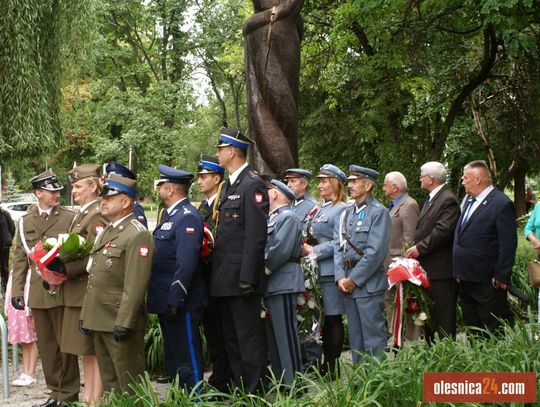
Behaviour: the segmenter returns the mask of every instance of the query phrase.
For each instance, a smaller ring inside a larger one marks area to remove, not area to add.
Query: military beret
[[[318,177],[316,178],[337,178],[340,182],[345,183],[347,179],[347,177],[345,173],[340,169],[336,166],[331,164],[325,164],[320,168]]]
[[[105,171],[107,175],[115,174],[123,177],[128,178],[135,180],[136,179],[136,175],[126,166],[117,162],[109,162],[106,166]]]
[[[211,156],[205,155],[201,155],[201,157],[198,166],[198,170],[197,174],[216,173],[224,175],[224,168],[219,165],[217,158]]]
[[[59,181],[56,175],[51,168],[39,174],[29,180],[33,189],[42,189],[50,191],[58,191],[63,189],[63,187]]]
[[[100,196],[112,196],[120,194],[125,194],[134,199],[136,199],[137,191],[137,184],[135,180],[117,175],[113,174],[105,180],[103,189]]]
[[[296,168],[290,168],[292,169],[288,169],[284,172],[286,172],[285,179],[294,178],[305,178],[309,181],[312,177],[312,173],[304,169]]]
[[[68,181],[72,183],[84,178],[90,177],[94,177],[99,178],[100,176],[100,170],[101,166],[96,164],[83,164],[76,167],[71,170],[68,174]]]
[[[179,169],[160,164],[158,168],[160,174],[160,178],[154,182],[156,186],[158,186],[166,182],[180,184],[191,184],[192,180],[194,179],[194,175],[192,173]]]
[[[367,178],[375,182],[379,176],[380,174],[376,171],[372,169],[369,168],[356,165],[352,165],[349,167],[349,171],[350,175],[347,179],[356,179]]]
[[[270,186],[276,189],[282,193],[287,198],[291,201],[294,201],[296,197],[294,193],[289,187],[279,180],[274,179],[270,181]]]
[[[250,145],[255,142],[244,135],[238,130],[232,130],[225,127],[220,129],[220,133],[218,138],[218,142],[215,147],[234,147],[242,149],[247,150]]]

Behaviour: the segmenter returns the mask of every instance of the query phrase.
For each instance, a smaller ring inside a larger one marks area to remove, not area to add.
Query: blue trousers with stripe
[[[202,346],[199,328],[202,320],[203,310],[188,311],[180,310],[178,315],[179,317],[177,321],[169,321],[163,313],[158,315],[163,336],[166,366],[168,374],[173,378],[178,374],[180,385],[185,385],[188,389],[192,389],[199,381],[203,380],[204,368],[202,353]]]

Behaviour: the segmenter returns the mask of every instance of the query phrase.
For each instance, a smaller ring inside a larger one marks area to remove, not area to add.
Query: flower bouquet
[[[43,279],[45,288],[53,295],[56,293],[56,288],[67,280],[67,276],[65,272],[51,270],[49,265],[53,262],[58,263],[63,263],[80,259],[89,255],[93,245],[93,241],[85,239],[76,233],[69,234],[61,234],[56,238],[52,237],[45,240],[45,242],[38,242],[34,248],[28,253],[28,257],[36,264],[38,273]]]
[[[322,295],[318,281],[318,265],[314,253],[302,258],[301,263],[304,272],[305,286],[305,292],[299,294],[297,300],[297,316],[300,343],[311,342],[321,343],[321,325],[323,312],[322,301]]]
[[[215,232],[208,223],[204,222],[203,237],[200,253],[200,258],[204,259],[208,259],[212,254],[214,246],[214,234]]]
[[[397,288],[394,303],[394,309],[392,315],[392,326],[394,334],[394,346],[402,346],[402,326],[403,310],[411,315],[415,325],[422,326],[426,323],[430,324],[429,306],[430,302],[427,290],[430,284],[426,273],[417,260],[410,258],[399,257],[394,258],[388,269],[387,276],[390,288],[396,284]],[[407,303],[404,305],[403,298],[407,298]]]

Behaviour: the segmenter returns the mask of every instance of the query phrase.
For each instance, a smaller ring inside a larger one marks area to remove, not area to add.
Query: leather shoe
[[[61,407],[62,405],[62,403],[56,400],[52,399],[48,399],[48,400],[41,404],[35,405],[31,407]]]
[[[162,376],[157,378],[156,377],[156,382],[160,384],[172,383],[175,380],[169,376]]]

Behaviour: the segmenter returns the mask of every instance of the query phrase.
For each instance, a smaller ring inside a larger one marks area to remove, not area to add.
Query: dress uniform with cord
[[[33,313],[38,340],[38,345],[47,387],[50,391],[49,399],[39,406],[48,407],[55,407],[67,402],[78,401],[79,385],[79,372],[77,355],[62,353],[60,347],[62,333],[64,313],[64,286],[58,286],[54,295],[48,293],[44,286],[44,282],[41,277],[36,271],[36,266],[28,259],[27,254],[37,243],[51,237],[57,238],[59,234],[67,233],[74,216],[72,211],[58,206],[59,192],[63,188],[53,171],[50,169],[34,177],[30,181],[38,200],[37,205],[32,207],[19,221],[14,251],[13,270],[12,303],[15,309],[24,309],[24,300],[23,296],[28,267],[32,269],[28,302]]]
[[[103,386],[105,391],[132,391],[130,385],[144,375],[145,367],[144,344],[144,331],[148,324],[148,319],[144,300],[150,277],[152,259],[154,252],[154,243],[151,235],[141,223],[134,217],[132,204],[111,216],[110,201],[120,199],[125,195],[132,200],[136,200],[136,181],[112,174],[105,182],[102,194],[102,214],[111,222],[96,238],[87,268],[89,274],[87,290],[82,309],[80,326],[81,332],[94,336],[94,344]],[[114,205],[118,205],[117,201],[112,201]]]
[[[308,221],[313,217],[318,209],[318,205],[309,192],[306,190],[304,194],[295,197],[291,205],[292,210],[295,213],[302,223],[304,233],[306,233]],[[312,177],[312,173],[304,169],[298,168],[291,168],[286,170],[285,180],[288,180],[296,178],[305,178],[308,183]]]
[[[219,214],[210,287],[211,296],[216,297],[219,305],[224,333],[224,337],[235,386],[244,388],[247,393],[253,393],[258,390],[261,378],[266,375],[267,347],[263,323],[260,317],[262,297],[265,285],[264,252],[267,236],[268,195],[265,183],[257,173],[252,171],[244,158],[251,141],[239,131],[222,128],[219,136],[217,157],[220,163],[229,173],[229,179],[222,188],[218,206]]]
[[[162,201],[167,209],[153,234],[156,248],[156,252],[152,264],[152,272],[147,299],[148,311],[158,315],[163,336],[167,371],[171,378],[178,376],[179,384],[191,389],[203,380],[204,366],[202,356],[202,344],[199,330],[207,300],[207,294],[202,276],[198,269],[203,231],[203,225],[200,214],[187,197],[188,191],[194,177],[192,173],[163,165],[159,165],[160,179],[156,181]],[[164,190],[172,184],[171,195],[165,195]]]

